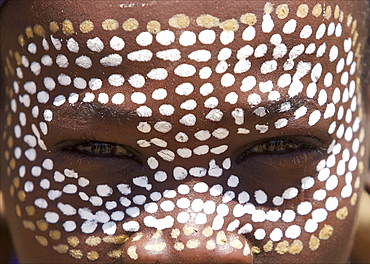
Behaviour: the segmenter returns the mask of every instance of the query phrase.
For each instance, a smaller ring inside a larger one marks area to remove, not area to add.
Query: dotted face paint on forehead
[[[6,128],[2,136],[8,147],[4,153],[8,165],[6,174],[13,179],[9,191],[15,202],[15,211],[27,232],[33,232],[35,238],[41,245],[80,260],[140,260],[142,254],[166,252],[183,255],[199,249],[209,252],[228,250],[245,261],[262,259],[269,254],[294,256],[304,252],[318,251],[336,231],[334,226],[345,221],[356,202],[364,165],[362,164],[364,132],[361,128],[362,110],[359,92],[358,68],[360,64],[357,21],[338,6],[301,4],[295,5],[266,3],[259,13],[242,12],[238,17],[222,19],[207,13],[195,17],[187,14],[175,14],[164,21],[128,17],[122,20],[107,18],[99,23],[93,19],[76,22],[72,17],[45,25],[30,25],[18,38],[19,46],[9,51],[6,68],[8,105]],[[106,124],[114,119],[118,127]],[[97,132],[93,137],[88,134],[89,129]],[[57,143],[51,136],[59,133]]]

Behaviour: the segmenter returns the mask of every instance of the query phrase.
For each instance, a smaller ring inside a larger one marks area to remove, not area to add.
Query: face
[[[273,3],[236,1],[231,3],[155,1],[119,4],[115,1],[64,1],[57,4],[53,1],[16,1],[3,8],[1,25],[4,42],[1,52],[5,99],[1,112],[3,119],[1,161],[2,187],[6,201],[7,216],[19,258],[23,262],[104,263],[219,263],[346,262],[350,253],[358,197],[361,192],[366,157],[363,107],[361,97],[361,54],[364,43],[364,18],[360,15],[366,3],[289,1]],[[31,14],[19,21],[12,12]]]

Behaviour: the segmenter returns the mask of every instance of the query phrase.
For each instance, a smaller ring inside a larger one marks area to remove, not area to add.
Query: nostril
[[[249,242],[243,236],[225,231],[215,231],[210,227],[206,227],[202,230],[186,226],[180,229],[176,228],[169,230],[159,230],[149,229],[133,235],[123,246],[123,253],[122,257],[124,263],[200,263],[253,263],[253,258]]]

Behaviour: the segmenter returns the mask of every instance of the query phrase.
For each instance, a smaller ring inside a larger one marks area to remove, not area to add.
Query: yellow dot
[[[21,217],[21,209],[19,205],[17,204],[15,207],[16,215],[19,217]]]
[[[331,6],[327,6],[325,11],[323,15],[324,17],[325,18],[329,20],[331,18],[332,14],[332,10]]]
[[[101,238],[96,236],[91,236],[87,238],[86,237],[85,243],[90,246],[96,246],[100,244],[101,242]]]
[[[161,24],[157,21],[153,21],[155,20],[148,22],[147,27],[147,31],[153,34],[156,34],[160,32],[161,30]]]
[[[72,35],[74,32],[74,28],[72,22],[69,20],[67,19],[63,21],[62,26],[62,32],[66,35]]]
[[[319,234],[319,238],[323,240],[325,240],[329,239],[332,235],[334,231],[334,228],[330,225],[324,225],[324,226],[321,230]]]
[[[99,256],[98,252],[94,251],[91,251],[87,253],[87,258],[92,261],[96,260],[100,257]]]
[[[251,250],[254,254],[258,254],[261,253],[261,249],[259,247],[253,246]]]
[[[269,252],[273,250],[273,243],[270,239],[263,247],[263,249],[265,252]]]
[[[89,20],[87,20],[83,21],[80,25],[80,31],[83,33],[87,33],[91,32],[94,28],[94,26],[93,22]]]
[[[130,258],[134,260],[137,260],[138,259],[138,255],[136,251],[137,247],[135,246],[131,246],[127,249],[127,253]],[[108,252],[108,256],[112,258],[119,258],[121,256],[118,256],[116,257],[114,253],[116,252],[113,251],[109,253]],[[122,254],[121,252],[120,254]]]
[[[25,33],[28,38],[33,38],[34,37],[34,33],[33,32],[32,27],[28,26],[25,30]]]
[[[59,26],[57,22],[56,21],[52,21],[51,23],[50,21],[49,28],[52,33],[57,33],[55,32],[59,31]]]
[[[343,220],[347,217],[348,213],[348,208],[345,206],[343,207],[336,212],[336,217],[341,220]]]
[[[9,161],[10,155],[10,153],[7,149],[4,154],[6,161]],[[9,167],[9,169],[10,169],[10,168]]]
[[[180,235],[180,230],[176,228],[177,229],[173,229],[171,232],[171,237],[175,239],[179,237]]]
[[[54,240],[59,240],[61,237],[61,232],[58,230],[50,230],[49,232],[49,236]]]
[[[356,205],[358,196],[357,193],[354,193],[351,197],[350,202],[352,206]]]
[[[350,13],[347,18],[347,26],[350,27],[350,24],[351,26],[353,19],[353,17]]]
[[[302,250],[303,249],[303,245],[302,241],[298,240],[294,240],[290,246],[288,252],[292,254],[293,255],[299,254]]]
[[[76,250],[72,249],[74,250],[69,250],[69,253],[73,258],[80,259],[83,257],[83,254],[81,250]]]
[[[54,244],[53,249],[59,253],[63,254],[67,252],[68,252],[68,245],[62,244],[58,244],[60,245],[55,245]]]
[[[175,250],[180,251],[184,250],[185,247],[183,243],[179,242],[176,242],[174,245]]]
[[[218,18],[208,14],[204,14],[200,16],[196,19],[196,21],[197,25],[202,27],[209,28],[216,27],[220,25],[219,19]]]
[[[15,189],[14,191],[14,187],[12,184],[9,188],[9,192],[11,197],[14,197]]]
[[[9,137],[7,142],[8,148],[12,148],[13,146],[13,138],[11,137]]]
[[[341,23],[343,22],[344,18],[344,12],[342,11],[340,11],[339,20]]]
[[[24,220],[23,219],[23,223],[22,221],[24,228],[28,229],[32,231],[35,231],[36,227],[34,223],[32,221]]]
[[[45,231],[47,230],[49,225],[46,221],[42,220],[38,220],[37,222],[36,220],[36,224],[40,231]]]
[[[73,247],[76,247],[79,243],[79,239],[77,237],[73,236],[72,237],[68,237],[67,240],[69,244]]]
[[[214,231],[212,227],[210,226],[208,226],[204,228],[202,232],[202,235],[206,237],[209,237],[213,235],[213,231]]]
[[[338,5],[337,4],[334,10],[334,18],[337,19],[339,18],[340,14],[340,9]]]
[[[23,47],[26,43],[23,35],[19,35],[18,38],[18,43],[21,44],[19,45]]]
[[[195,239],[190,239],[192,240],[188,240],[186,244],[186,247],[192,249],[198,248],[200,245],[201,244],[199,240]]]
[[[23,190],[19,190],[18,193],[18,199],[22,202],[24,202],[26,198],[26,194]]]
[[[35,237],[38,242],[43,246],[47,246],[48,244],[48,242],[46,238],[42,236],[38,236],[36,235]]]
[[[251,13],[245,13],[247,14],[243,14],[240,18],[241,23],[251,26],[253,25],[257,22],[257,18],[255,14]]]
[[[286,253],[287,251],[288,253],[289,247],[289,242],[287,241],[281,241],[283,242],[279,242],[275,248],[275,250],[278,254],[282,254],[281,255]]]
[[[234,19],[230,19],[225,21],[220,24],[220,28],[224,30],[225,31],[237,31],[239,29],[239,25],[237,21]]]
[[[309,243],[309,248],[313,251],[317,250],[318,249],[320,245],[320,241],[316,236],[312,235],[311,235]]]
[[[319,3],[317,4],[313,7],[312,13],[315,17],[319,17],[322,13],[322,5]]]
[[[43,28],[44,27],[38,24],[36,24],[33,29],[36,35],[41,36],[39,37],[44,37],[45,35],[45,29]]]
[[[139,26],[139,22],[135,19],[134,18],[130,18],[128,19],[123,23],[122,28],[126,31],[132,31],[136,30]]]
[[[119,26],[119,24],[117,20],[113,19],[107,19],[103,21],[102,24],[103,29],[108,31],[117,30]]]
[[[117,259],[121,258],[121,256],[123,252],[122,250],[113,250],[111,251],[110,251],[107,253],[108,257]]]
[[[20,178],[18,177],[14,177],[13,181],[13,185],[17,188],[19,188],[20,184]]]
[[[16,166],[16,161],[13,157],[10,161],[9,166],[10,164],[10,168],[14,170]]]
[[[179,28],[179,29],[188,27],[190,24],[190,19],[187,15],[183,14],[177,14],[169,19],[169,25],[175,28]]]
[[[309,8],[307,4],[302,4],[298,7],[297,12],[297,16],[301,18],[305,18],[308,14],[309,10]]]
[[[267,14],[271,14],[274,10],[273,4],[269,2],[267,2],[264,7],[264,13]]]
[[[34,216],[36,212],[35,207],[31,205],[32,206],[26,206],[26,207],[25,209],[28,216]]]
[[[283,19],[287,17],[289,13],[289,8],[287,4],[283,4],[279,5],[276,9],[276,14],[277,14],[279,19]]]
[[[15,52],[15,54],[14,55],[18,66],[22,65],[22,59],[19,53],[20,52]]]

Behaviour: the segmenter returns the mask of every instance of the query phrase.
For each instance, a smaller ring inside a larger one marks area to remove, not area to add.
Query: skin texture
[[[364,182],[368,159],[365,116],[361,96],[361,55],[365,40],[364,2],[315,2],[283,1],[247,3],[239,0],[228,3],[159,1],[133,3],[110,1],[63,1],[55,5],[54,1],[13,1],[2,9],[1,32],[4,43],[1,48],[2,89],[5,93],[1,111],[2,119],[1,174],[8,221],[20,262],[57,263],[149,263],[218,263],[347,262],[352,244],[358,201]],[[15,11],[26,16],[20,20],[13,15]]]

